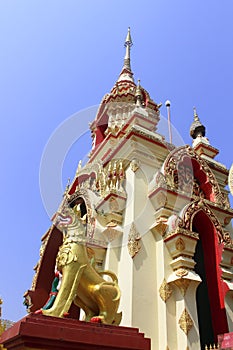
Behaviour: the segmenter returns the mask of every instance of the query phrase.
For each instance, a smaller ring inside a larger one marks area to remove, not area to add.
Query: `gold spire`
[[[130,27],[128,27],[128,32],[125,40],[125,44],[124,44],[126,48],[125,58],[124,59],[124,68],[129,69],[127,70],[131,70],[130,61],[130,49],[133,44],[130,31]]]

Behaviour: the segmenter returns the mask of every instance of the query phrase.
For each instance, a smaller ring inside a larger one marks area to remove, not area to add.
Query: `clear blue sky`
[[[49,216],[41,198],[39,181],[41,156],[45,147],[55,130],[71,116],[81,110],[97,105],[114,84],[122,67],[124,52],[123,44],[129,25],[134,43],[132,50],[132,67],[135,79],[140,78],[142,86],[147,89],[154,101],[164,103],[167,99],[171,100],[172,122],[186,143],[191,143],[189,128],[193,118],[193,105],[197,107],[200,119],[207,128],[207,135],[213,145],[221,151],[217,159],[229,167],[233,159],[232,155],[233,47],[233,0],[156,0],[135,1],[79,0],[0,0],[0,110],[1,136],[0,141],[1,163],[0,183],[1,191],[0,294],[4,300],[2,317],[13,320],[19,320],[26,312],[22,304],[24,291],[30,288],[34,267],[39,257],[40,239],[50,225]],[[87,135],[78,137],[88,130],[88,122],[95,118],[92,110],[78,115],[80,122],[72,136],[78,140],[65,159],[62,169],[58,169],[57,178],[64,183],[68,177],[73,177],[78,161],[87,154]],[[59,142],[46,166],[50,175],[57,169],[57,155],[62,153]],[[61,191],[60,187],[51,207],[55,208]],[[51,185],[51,176],[48,175],[48,189]],[[166,112],[164,105],[160,110],[165,116]]]

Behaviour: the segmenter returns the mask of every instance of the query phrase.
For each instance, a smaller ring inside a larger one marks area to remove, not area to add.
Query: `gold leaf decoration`
[[[179,321],[179,325],[183,332],[187,335],[193,326],[193,322],[192,319],[189,314],[187,310],[185,308],[181,315]]]
[[[172,290],[170,286],[167,282],[165,278],[164,279],[159,289],[159,293],[162,300],[165,302],[168,300],[172,293]]]
[[[132,223],[131,226],[128,238],[128,250],[131,257],[132,258],[134,258],[137,253],[138,253],[141,248],[140,240],[141,238],[138,232],[134,223]]]
[[[178,268],[180,269],[176,270],[175,274],[177,275],[175,276],[181,277],[181,278],[187,275],[188,273],[188,271],[187,270],[183,268]]]

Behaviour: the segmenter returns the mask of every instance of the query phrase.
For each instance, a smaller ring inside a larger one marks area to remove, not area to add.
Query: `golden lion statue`
[[[63,233],[63,243],[59,250],[56,261],[58,271],[62,274],[61,284],[54,302],[52,306],[48,309],[41,309],[42,314],[59,317],[64,317],[68,312],[72,302],[79,307],[85,312],[85,321],[99,322],[107,324],[119,325],[122,314],[117,312],[120,300],[120,290],[118,286],[118,281],[116,275],[112,272],[108,271],[98,272],[94,267],[88,255],[86,243],[86,229],[80,214],[76,207],[72,209],[67,205],[63,206],[62,211],[56,214],[56,225]],[[111,276],[112,282],[107,281],[101,276],[106,275]]]

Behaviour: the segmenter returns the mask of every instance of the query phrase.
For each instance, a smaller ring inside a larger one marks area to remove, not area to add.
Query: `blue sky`
[[[73,178],[79,159],[85,158],[90,144],[88,140],[88,122],[95,118],[94,112],[105,93],[109,92],[121,70],[124,54],[124,41],[129,25],[134,43],[131,58],[135,79],[140,78],[142,86],[148,90],[152,98],[159,103],[170,99],[172,122],[186,143],[191,143],[189,128],[193,118],[193,106],[196,106],[200,118],[207,130],[207,136],[213,146],[220,149],[218,160],[230,167],[232,163],[232,140],[233,62],[233,0],[175,0],[116,1],[98,0],[62,0],[0,0],[0,112],[1,134],[0,142],[1,162],[1,199],[0,203],[2,216],[0,254],[0,294],[4,300],[3,309],[3,318],[17,320],[24,316],[26,312],[22,303],[24,291],[30,288],[34,267],[39,257],[40,239],[50,225],[49,212],[56,207],[68,177]],[[63,153],[63,137],[54,147],[54,152],[45,163],[43,156],[46,145],[51,139],[51,135],[58,135],[61,125],[70,127],[71,142],[68,135],[68,155],[59,160],[64,163],[60,170],[57,160]],[[52,202],[49,211],[45,199],[41,197],[41,158],[43,170],[42,180],[45,190]],[[160,110],[165,117],[166,110],[164,105]],[[48,169],[48,183],[44,174]],[[55,194],[50,189],[56,185]],[[76,121],[75,128],[69,122]]]

